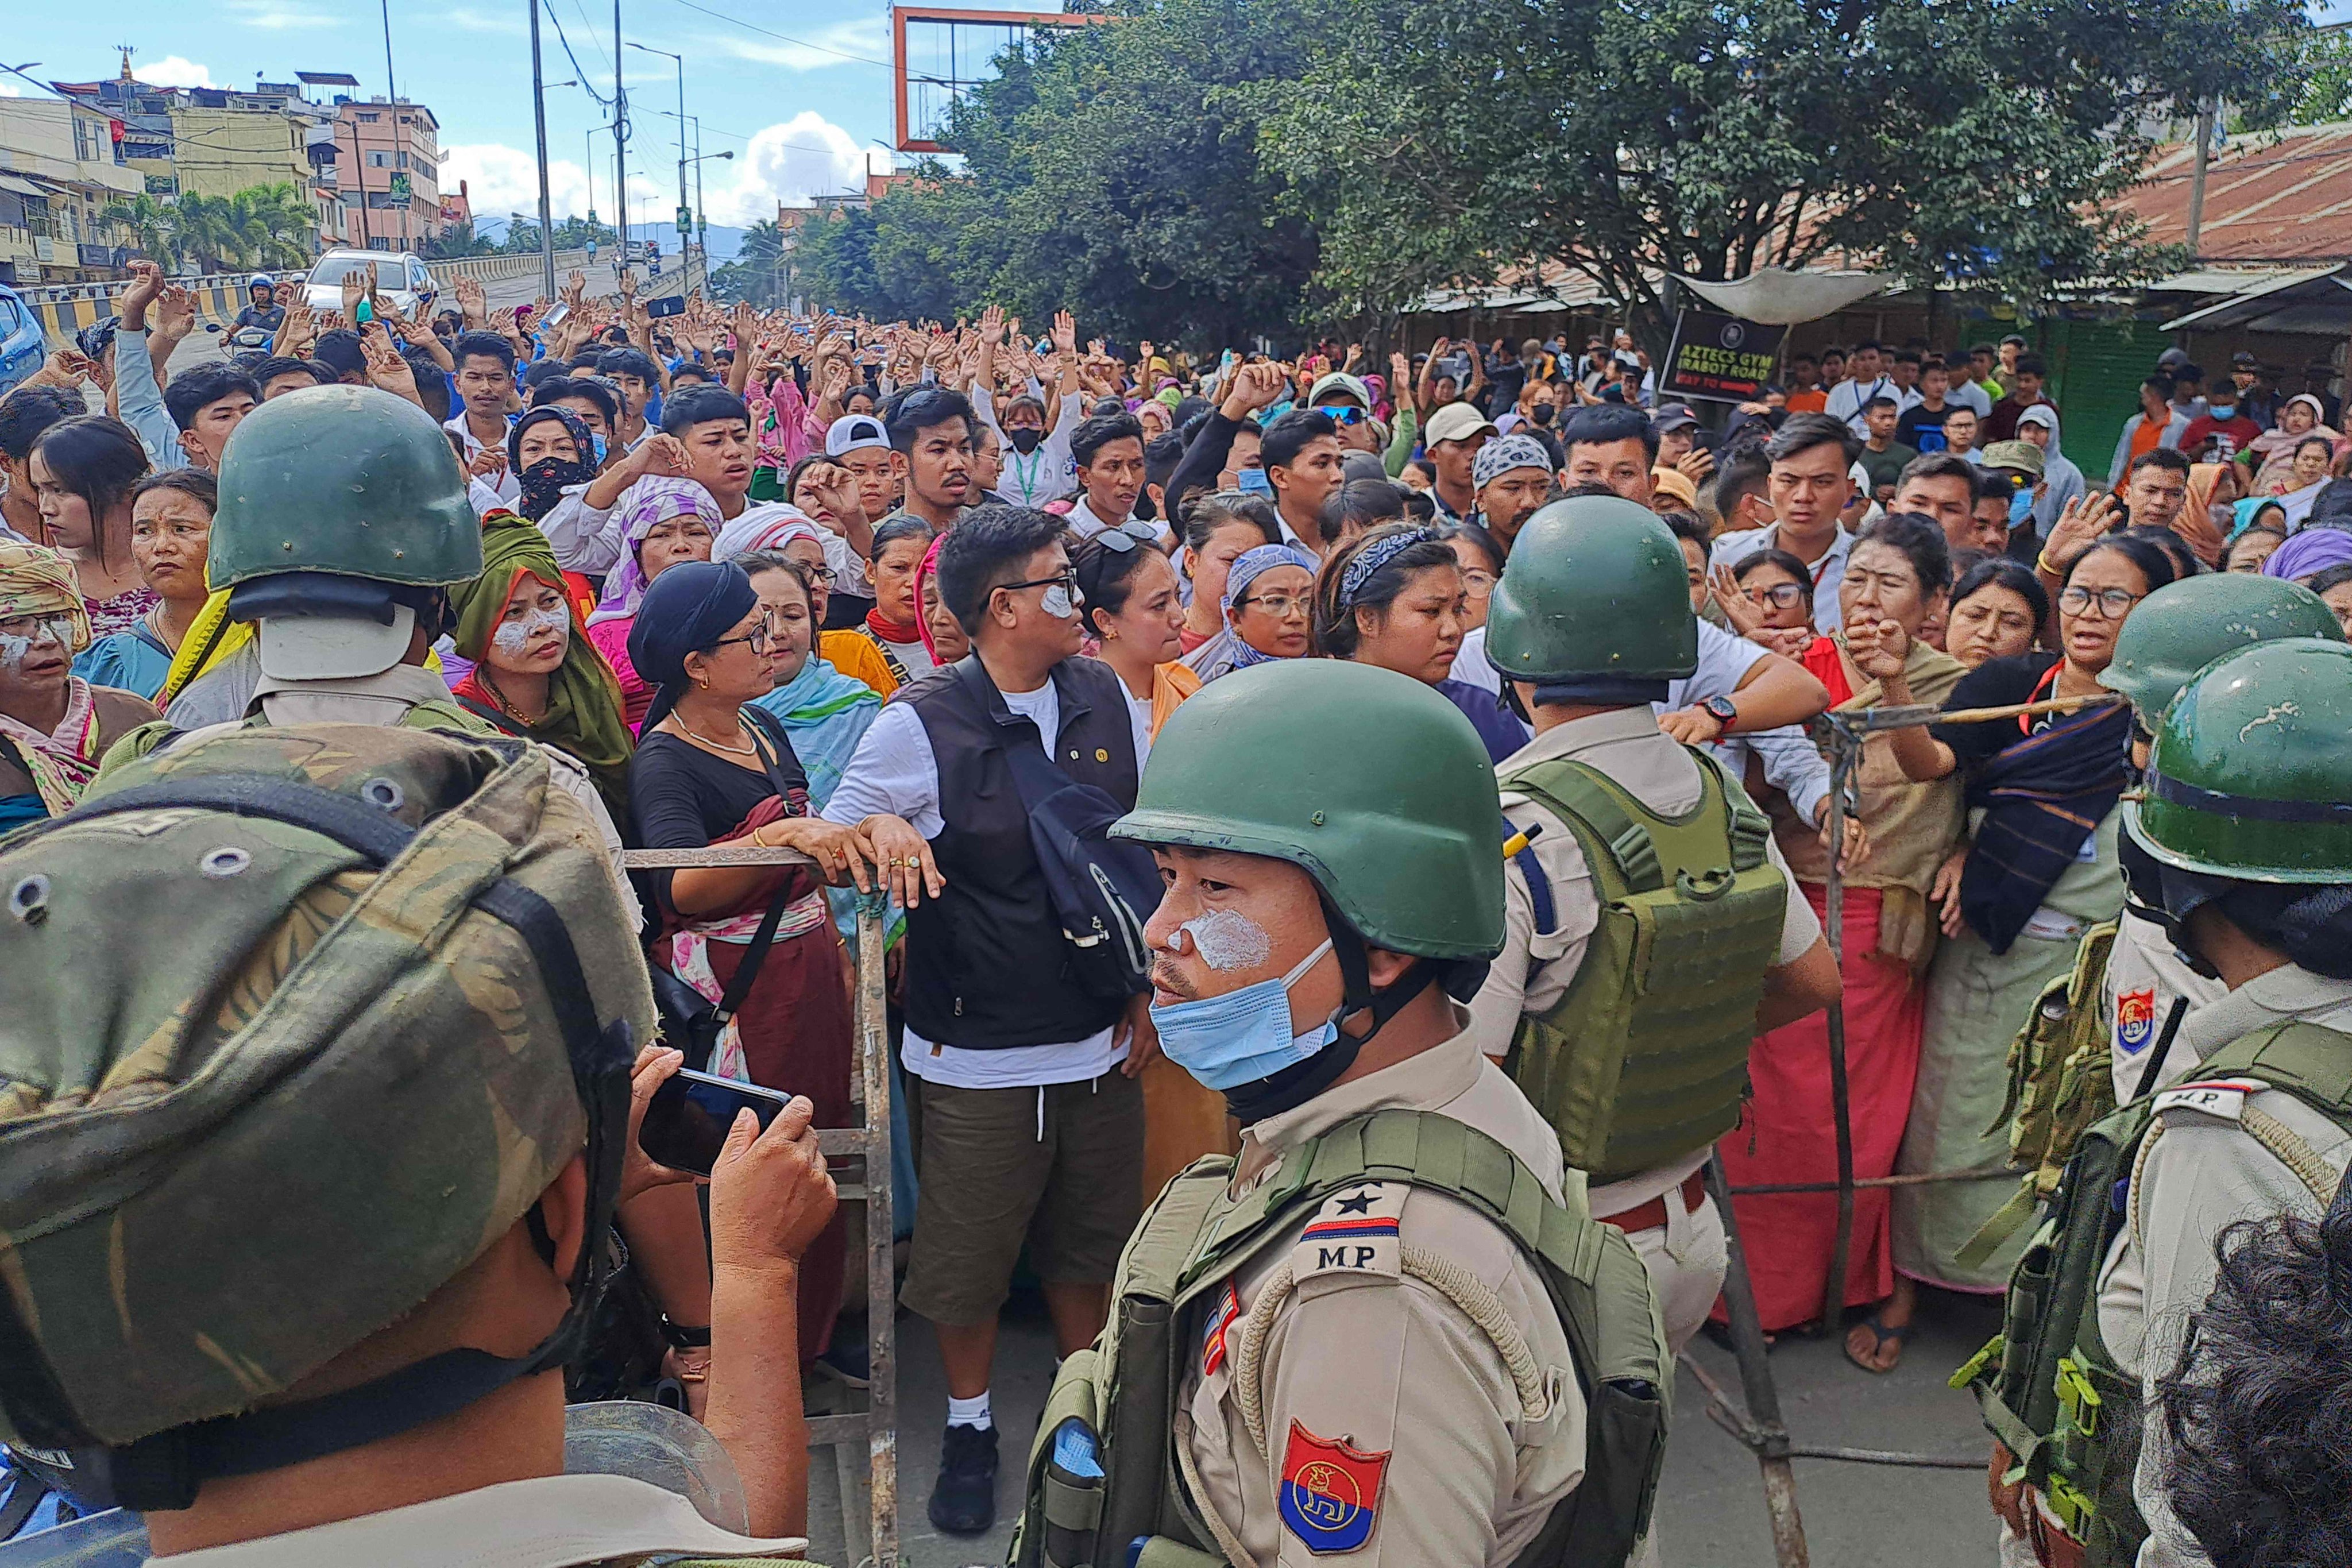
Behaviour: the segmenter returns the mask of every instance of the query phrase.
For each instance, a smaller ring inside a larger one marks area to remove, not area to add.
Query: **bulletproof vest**
[[[1500,785],[1548,808],[1575,834],[1602,909],[1577,973],[1562,998],[1546,1013],[1522,1017],[1504,1066],[1521,1089],[1558,1131],[1567,1163],[1602,1184],[1664,1165],[1707,1145],[1736,1125],[1747,1084],[1748,1057],[1767,970],[1778,961],[1789,883],[1768,858],[1769,822],[1710,755],[1692,750],[1703,775],[1701,802],[1678,818],[1657,815],[1596,768],[1570,760],[1546,761],[1503,777]],[[1554,930],[1551,891],[1529,848],[1514,857],[1527,877],[1538,931]]]
[[[1195,1163],[1166,1186],[1121,1254],[1109,1322],[1096,1344],[1064,1361],[1038,1427],[1026,1471],[1026,1504],[1007,1561],[1018,1568],[1204,1568],[1226,1562],[1185,1478],[1190,1457],[1179,1454],[1174,1418],[1186,1371],[1225,1281],[1265,1250],[1293,1242],[1296,1226],[1335,1191],[1368,1179],[1436,1190],[1469,1205],[1506,1232],[1539,1272],[1565,1332],[1588,1409],[1586,1470],[1514,1568],[1612,1568],[1626,1562],[1647,1526],[1664,1453],[1671,1373],[1644,1267],[1622,1233],[1549,1197],[1538,1177],[1494,1138],[1443,1114],[1388,1109],[1353,1119],[1287,1152],[1276,1171],[1240,1200],[1228,1195],[1234,1159],[1214,1155]]]
[[[1987,1426],[2014,1458],[2005,1483],[2025,1482],[2042,1497],[2055,1521],[2080,1547],[2084,1568],[2131,1568],[2148,1532],[2131,1493],[2143,1427],[2140,1379],[2123,1372],[2098,1329],[2098,1276],[2137,1203],[2133,1186],[2159,1110],[2195,1103],[2222,1080],[2252,1079],[2294,1096],[2339,1126],[2352,1131],[2352,1035],[2307,1023],[2288,1022],[2259,1029],[2213,1054],[2192,1082],[2123,1107],[2084,1130],[2048,1200],[2042,1217],[2011,1278],[2000,1332],[1951,1378],[1951,1386],[1974,1391]],[[2311,1183],[2323,1208],[2333,1196],[2335,1179],[2300,1139],[2260,1110],[2257,1102],[2243,1106],[2240,1125]]]
[[[446,700],[428,700],[408,708],[394,727],[409,729],[451,731],[468,737],[503,736],[506,732],[464,707],[454,697]],[[166,720],[154,721],[129,732],[110,746],[101,762],[100,777],[112,767],[144,757],[168,746],[191,731]],[[261,714],[253,714],[236,721],[246,727],[268,727],[269,721]]]
[[[2037,1204],[2053,1190],[2083,1131],[2116,1110],[2103,984],[2119,922],[2110,921],[2093,926],[2084,933],[2073,969],[2044,987],[2011,1045],[2008,1058],[2009,1082],[2004,1106],[1989,1131],[2008,1123],[2011,1168],[2025,1173],[2017,1193],[1956,1254],[1960,1265],[1972,1268],[1983,1262],[2026,1223]]]

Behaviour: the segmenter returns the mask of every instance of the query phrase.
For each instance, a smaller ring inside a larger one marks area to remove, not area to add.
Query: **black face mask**
[[[1530,417],[1538,426],[1549,426],[1554,422],[1558,411],[1555,405],[1537,405],[1531,411]]]
[[[1024,456],[1034,453],[1044,440],[1044,432],[1037,428],[1024,426],[1013,428],[1006,432],[1006,437],[1016,451]]]
[[[593,468],[585,463],[551,456],[537,460],[517,475],[520,491],[518,510],[532,522],[541,521],[558,504],[566,487],[588,483],[595,478]]]

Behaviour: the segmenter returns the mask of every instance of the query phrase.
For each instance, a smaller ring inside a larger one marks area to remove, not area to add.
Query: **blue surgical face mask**
[[[1237,471],[1237,487],[1243,493],[1272,499],[1273,488],[1264,468],[1245,468]]]
[[[2234,416],[2236,410],[2235,403],[2209,399],[2209,415],[2217,421],[2225,421]]]
[[[600,468],[605,458],[607,448],[605,438],[592,432],[591,438],[593,448],[593,462]]]
[[[1206,1088],[1222,1091],[1262,1079],[1318,1054],[1336,1037],[1336,1024],[1328,1020],[1304,1035],[1293,1036],[1288,992],[1333,946],[1328,938],[1283,977],[1263,981],[1218,996],[1150,1007],[1163,1053]]]
[[[2012,496],[2010,505],[2009,521],[2012,529],[2030,518],[2033,498],[2032,489],[2021,489]]]

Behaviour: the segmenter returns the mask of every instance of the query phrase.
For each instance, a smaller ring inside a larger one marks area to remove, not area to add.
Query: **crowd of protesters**
[[[2085,930],[2123,905],[2116,824],[2134,735],[2122,708],[1874,734],[1833,844],[1827,754],[1803,727],[1818,712],[1927,703],[1958,710],[2092,695],[2137,605],[2178,578],[2241,571],[2307,584],[2352,627],[2352,453],[2327,384],[2287,396],[2251,361],[2215,379],[2168,353],[2096,479],[2066,456],[2043,363],[2022,343],[1792,354],[1783,382],[1710,431],[1689,405],[1658,401],[1654,369],[1631,340],[1437,344],[1419,357],[1326,342],[1291,358],[1115,351],[1061,314],[1042,333],[992,308],[953,326],[812,318],[703,302],[657,321],[631,295],[491,311],[462,283],[455,310],[417,322],[356,291],[333,313],[289,299],[269,351],[167,374],[190,305],[151,269],[132,283],[100,357],[66,350],[0,406],[0,829],[68,810],[115,738],[160,714],[197,723],[180,699],[246,641],[205,583],[215,468],[256,405],[305,388],[363,386],[416,404],[445,426],[483,522],[485,575],[454,594],[431,663],[467,711],[575,759],[629,847],[786,846],[894,889],[894,1009],[910,1105],[899,1214],[912,1218],[904,1302],[936,1326],[950,1392],[934,1521],[970,1533],[994,1519],[996,1321],[1024,1253],[1066,1355],[1103,1328],[1113,1265],[1150,1193],[1231,1134],[1221,1100],[1157,1058],[1148,1012],[1071,984],[1004,750],[1031,742],[1126,806],[1168,717],[1202,686],[1274,659],[1348,659],[1422,680],[1464,711],[1499,765],[1533,738],[1485,653],[1487,603],[1528,518],[1556,497],[1609,493],[1657,511],[1685,547],[1701,659],[1660,710],[1669,735],[1713,750],[1764,808],[1801,892],[1825,921],[1832,857],[1844,883],[1843,998],[1854,1174],[1869,1179],[1997,1163],[2007,1044]],[[715,1002],[762,939],[755,981],[720,1040],[712,1070],[811,1097],[821,1126],[850,1120],[846,896],[812,872],[714,867],[656,872],[639,881],[654,961]],[[1841,1330],[1855,1363],[1882,1373],[1899,1360],[1925,1288],[1998,1293],[2015,1253],[1958,1258],[2008,1187],[1956,1183],[1860,1194],[1843,1300],[1824,1300],[1836,1200],[1801,1193],[1738,1200],[1765,1328]],[[1759,1037],[1747,1120],[1720,1149],[1735,1185],[1822,1183],[1837,1175],[1823,1016]],[[856,1378],[862,1334],[840,1330],[848,1240],[838,1218],[808,1247],[799,1300],[802,1357]],[[2061,795],[2094,826],[2066,858],[1997,854],[2002,800],[2021,788]]]

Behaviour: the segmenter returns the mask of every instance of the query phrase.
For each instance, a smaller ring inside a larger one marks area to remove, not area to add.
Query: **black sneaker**
[[[995,1481],[998,1466],[998,1440],[995,1427],[983,1428],[951,1424],[945,1428],[940,1469],[929,1507],[929,1516],[935,1528],[950,1534],[977,1535],[989,1531],[995,1520]]]

